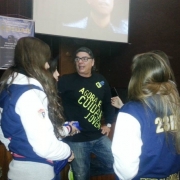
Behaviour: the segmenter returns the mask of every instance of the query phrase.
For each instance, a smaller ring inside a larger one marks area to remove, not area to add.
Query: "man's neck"
[[[105,16],[101,16],[96,14],[92,12],[91,13],[90,15],[91,17],[95,23],[95,24],[101,28],[105,28],[107,25],[108,27],[108,25],[110,22],[110,15]]]
[[[81,73],[77,72],[79,75],[86,78],[91,77],[92,73]]]

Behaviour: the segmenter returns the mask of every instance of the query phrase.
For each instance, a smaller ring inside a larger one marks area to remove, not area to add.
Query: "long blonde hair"
[[[28,77],[26,78],[30,77],[35,79],[39,81],[43,87],[45,93],[46,93],[48,101],[48,107],[49,117],[53,125],[56,136],[59,137],[60,135],[58,129],[62,129],[62,125],[64,122],[63,108],[62,107],[58,102],[59,102],[56,88],[54,80],[52,73],[48,70],[45,69],[45,63],[50,61],[51,55],[50,47],[45,43],[39,39],[32,37],[24,37],[20,39],[19,39],[15,48],[14,61],[14,65],[5,71],[5,72],[1,78],[1,83],[0,92],[8,86],[10,86],[13,82],[15,78],[16,72],[22,72]],[[10,83],[6,83],[11,75],[12,79]]]
[[[162,57],[152,52],[147,52],[149,53],[139,54],[134,57],[132,65],[132,74],[129,85],[128,90],[128,97],[130,100],[141,101],[145,105],[152,107],[149,102],[149,98],[151,98],[153,102],[153,109],[158,116],[162,118],[173,114],[173,120],[176,127],[175,129],[167,129],[175,135],[177,152],[180,153],[180,101],[179,94],[173,77],[173,72],[171,68]],[[167,131],[166,124],[162,124],[166,133]]]

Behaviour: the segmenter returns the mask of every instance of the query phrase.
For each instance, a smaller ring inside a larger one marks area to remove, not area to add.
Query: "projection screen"
[[[35,22],[35,33],[61,36],[68,37],[72,37],[86,39],[100,40],[105,41],[121,42],[128,43],[128,32],[129,10],[129,0],[33,0],[33,19]]]

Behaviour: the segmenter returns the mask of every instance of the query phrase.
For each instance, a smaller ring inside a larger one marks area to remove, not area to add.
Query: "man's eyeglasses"
[[[76,57],[75,60],[75,62],[79,62],[81,59],[83,62],[87,62],[89,59],[93,59],[90,57],[83,57],[79,58],[81,57]]]

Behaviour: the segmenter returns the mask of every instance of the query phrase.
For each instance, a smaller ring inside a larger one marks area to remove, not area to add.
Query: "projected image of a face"
[[[87,0],[87,1],[91,7],[92,12],[96,13],[98,15],[102,15],[102,16],[106,15],[110,15],[111,11],[112,12],[114,4],[114,0]]]
[[[35,31],[39,33],[46,31],[50,31],[44,34],[51,34],[69,37],[75,37],[85,39],[101,40],[106,41],[124,42],[128,42],[128,31],[129,9],[129,0],[65,0],[53,0],[49,1],[37,0],[39,1],[34,0],[33,18],[36,22]],[[47,15],[47,8],[49,12]]]
[[[96,24],[97,27],[103,28],[106,28],[110,23],[111,17],[111,13],[113,9],[114,1],[115,0],[87,0],[87,1],[89,5],[91,10],[90,11],[90,16],[89,16],[92,21],[94,22],[94,29]],[[93,26],[93,23],[91,23],[92,24]]]

